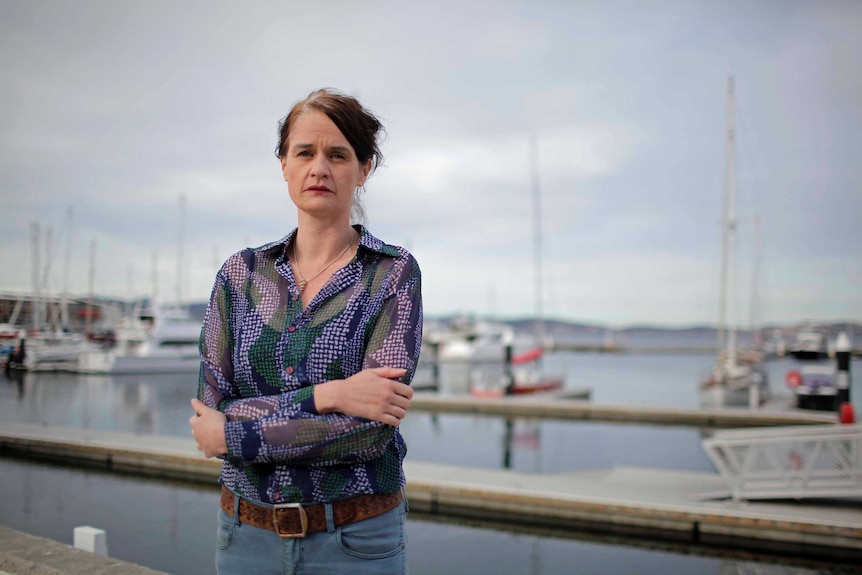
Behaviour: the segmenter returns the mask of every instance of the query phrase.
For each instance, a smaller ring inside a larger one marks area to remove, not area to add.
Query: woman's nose
[[[327,177],[330,172],[329,162],[325,155],[319,154],[315,156],[311,166],[311,175],[317,177]]]

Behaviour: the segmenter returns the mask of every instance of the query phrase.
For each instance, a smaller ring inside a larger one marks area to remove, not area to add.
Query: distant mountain
[[[682,327],[654,325],[634,325],[621,328],[613,328],[600,324],[554,319],[546,319],[544,329],[547,336],[558,341],[578,341],[586,339],[600,341],[611,339],[618,343],[635,341],[660,339],[686,341],[698,345],[712,345],[716,337],[715,327],[708,325],[695,325]],[[846,322],[815,324],[818,329],[824,331],[830,339],[834,339],[842,331],[862,339],[862,323]],[[799,329],[812,326],[811,322],[787,325],[769,324],[759,330],[768,338],[779,331],[785,339],[792,338]],[[486,318],[476,318],[509,325],[519,333],[536,333],[537,321],[533,318],[520,318],[505,320],[490,320]],[[191,315],[203,321],[207,305],[206,301],[188,305]],[[444,324],[460,316],[426,316],[427,323]],[[752,336],[750,330],[742,329],[737,332],[743,340]]]

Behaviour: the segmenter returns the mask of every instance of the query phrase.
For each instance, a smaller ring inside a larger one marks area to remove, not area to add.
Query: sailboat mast
[[[33,264],[32,271],[33,293],[31,307],[31,317],[32,327],[35,332],[41,330],[41,316],[40,311],[41,301],[40,262],[40,244],[41,232],[40,225],[35,222],[31,224],[31,247],[32,251],[31,255]]]
[[[177,272],[176,303],[177,308],[180,308],[182,304],[183,290],[185,236],[185,224],[186,202],[186,195],[182,193],[179,200],[178,244]]]
[[[63,278],[61,308],[61,326],[63,330],[69,329],[69,318],[68,308],[69,292],[69,275],[71,256],[71,248],[73,241],[72,230],[73,232],[73,210],[70,206],[67,210],[66,219],[67,228],[66,229],[66,247],[63,271]]]
[[[719,350],[724,343],[725,332],[727,336],[726,349],[726,360],[729,365],[736,365],[736,334],[732,319],[734,295],[734,256],[736,225],[735,186],[734,172],[735,134],[734,92],[734,80],[732,76],[728,80],[727,96],[726,143],[724,186],[724,198],[722,228],[722,247],[718,342]]]
[[[545,332],[543,308],[542,240],[541,198],[540,191],[538,145],[536,134],[532,133],[530,139],[530,160],[531,184],[533,203],[534,264],[536,333],[539,347],[545,348]]]

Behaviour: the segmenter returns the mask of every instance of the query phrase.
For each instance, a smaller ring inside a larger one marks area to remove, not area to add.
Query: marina
[[[606,470],[552,474],[534,474],[407,461],[405,468],[408,481],[406,490],[411,506],[422,512],[505,522],[517,519],[524,525],[568,529],[590,529],[626,534],[661,534],[666,538],[708,543],[721,540],[732,545],[759,551],[769,549],[806,556],[830,555],[847,558],[862,558],[862,503],[838,507],[810,501],[774,504],[752,501],[740,506],[736,500],[726,500],[727,486],[716,474],[623,467]],[[215,484],[220,468],[220,461],[203,459],[191,440],[186,439],[0,423],[0,447],[6,452],[75,463],[100,464],[109,469],[132,474]],[[852,431],[862,437],[862,425]]]
[[[459,557],[469,557],[477,547],[498,573],[564,573],[567,558],[576,551],[598,567],[607,551],[654,566],[653,572],[721,573],[723,569],[774,569],[775,573],[852,573],[856,516],[844,509],[825,526],[801,528],[822,512],[800,502],[734,503],[701,444],[722,425],[699,414],[695,380],[710,367],[712,356],[691,354],[665,356],[550,353],[543,359],[552,371],[564,373],[572,390],[589,382],[593,394],[590,402],[534,397],[483,398],[420,392],[401,428],[410,449],[406,464],[410,502],[411,572],[437,573],[447,564],[432,548],[432,543],[467,545]],[[73,525],[101,523],[118,558],[169,573],[211,574],[210,565],[189,567],[193,556],[210,556],[218,492],[214,482],[218,466],[201,459],[187,435],[188,399],[196,386],[194,375],[92,375],[65,373],[24,373],[0,386],[4,455],[0,458],[4,487],[23,505],[0,513],[2,525],[67,542]],[[66,532],[59,532],[50,512],[40,521],[32,494],[56,474],[68,495],[75,485],[92,485],[73,497],[87,500],[107,490],[102,484],[119,482],[115,497],[163,489],[177,490],[182,512],[165,509],[159,499],[151,502],[153,517],[119,523],[95,509],[122,508],[120,501],[69,506]],[[720,410],[730,429],[754,425],[832,426],[837,419],[835,413],[809,410]],[[767,522],[772,539],[738,538],[756,517]],[[503,562],[495,548],[529,540],[528,548]],[[153,553],[141,555],[130,541],[150,538],[161,561],[152,563]],[[768,362],[775,383],[795,364],[788,359]],[[65,454],[60,462],[45,443],[59,440]],[[756,512],[727,520],[724,509]],[[73,449],[72,444],[83,438],[108,444],[98,447],[85,442]],[[791,401],[790,390],[777,388],[775,395]],[[192,518],[203,527],[179,527]],[[803,524],[791,519],[793,512],[803,515]],[[726,521],[737,522],[728,536]]]

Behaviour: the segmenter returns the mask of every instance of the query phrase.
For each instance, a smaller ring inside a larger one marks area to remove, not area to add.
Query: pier
[[[856,500],[837,504],[821,501],[742,502],[730,500],[728,486],[714,473],[636,468],[627,468],[547,474],[537,474],[408,461],[404,464],[411,508],[422,513],[511,524],[569,530],[588,530],[700,544],[731,545],[753,551],[844,559],[862,559],[862,504]],[[0,452],[49,459],[77,465],[93,465],[123,473],[203,483],[215,488],[221,461],[204,459],[190,438],[144,435],[75,428],[60,428],[0,422]]]
[[[599,404],[562,398],[515,396],[496,398],[476,398],[464,395],[444,395],[428,392],[414,393],[410,410],[437,413],[456,413],[495,416],[637,424],[674,425],[708,428],[727,428],[766,427],[784,425],[835,424],[838,420],[837,413],[796,410],[782,405],[775,405],[769,409],[709,409]]]
[[[46,538],[31,535],[0,526],[0,575],[94,575],[98,574],[125,575],[167,575],[167,574],[127,562],[81,550]]]

